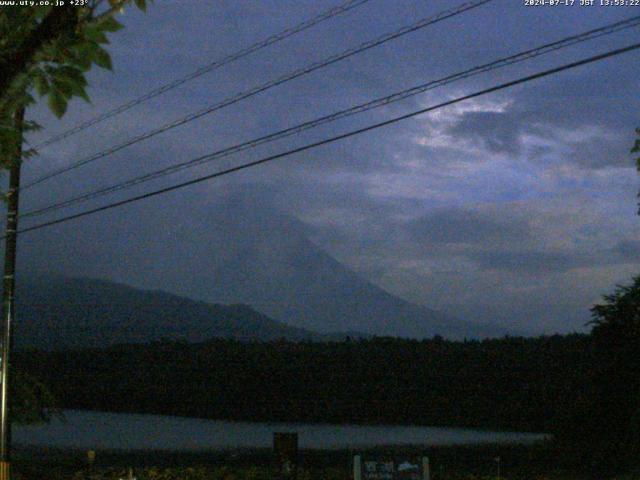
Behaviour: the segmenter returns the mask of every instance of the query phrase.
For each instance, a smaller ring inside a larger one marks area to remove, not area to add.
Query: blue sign
[[[406,460],[397,461],[389,460],[363,460],[361,470],[363,480],[422,480],[423,474],[422,469],[422,465],[420,461]]]

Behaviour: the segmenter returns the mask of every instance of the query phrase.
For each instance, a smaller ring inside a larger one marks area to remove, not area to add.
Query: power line
[[[508,82],[428,107],[381,122],[296,148],[251,162],[230,168],[167,187],[99,207],[19,230],[18,233],[24,233],[62,223],[152,197],[246,169],[341,140],[402,121],[403,120],[436,110],[474,98],[522,84],[567,70],[639,49],[640,43],[636,43],[628,46],[590,57]],[[6,239],[5,235],[1,239]]]
[[[236,153],[284,138],[318,126],[393,103],[438,87],[490,71],[518,63],[580,43],[640,25],[640,15],[575,35],[478,66],[383,97],[294,126],[211,153],[188,161],[173,165],[121,182],[50,205],[29,211],[21,215],[22,218],[37,216],[112,193],[189,168],[197,166]]]
[[[375,47],[449,18],[456,16],[490,2],[494,0],[477,0],[461,4],[457,7],[443,11],[435,15],[421,19],[417,22],[363,43],[338,54],[333,55],[323,60],[316,62],[261,85],[240,93],[160,127],[129,139],[124,142],[86,158],[77,161],[67,166],[49,173],[23,186],[21,190],[30,188],[52,178],[112,154],[134,144],[195,120],[204,116],[275,87]]]
[[[22,217],[29,217],[41,215],[58,209],[103,196],[112,193],[158,178],[251,148],[290,136],[315,127],[392,103],[447,84],[483,73],[527,60],[583,42],[597,38],[640,25],[640,15],[617,22],[554,42],[525,51],[436,80],[432,81],[362,104],[343,110],[261,137],[238,144],[210,154],[145,174],[123,182],[119,182],[92,192],[86,193],[58,203],[26,212]]]
[[[75,134],[103,121],[126,111],[142,103],[158,96],[187,82],[269,46],[310,28],[324,21],[369,2],[371,0],[349,0],[314,17],[266,38],[243,49],[208,64],[187,75],[174,80],[155,89],[139,97],[101,114],[66,131],[54,136],[39,144],[34,148],[40,148],[50,145]]]

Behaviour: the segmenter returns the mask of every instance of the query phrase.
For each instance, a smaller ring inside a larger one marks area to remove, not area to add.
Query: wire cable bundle
[[[22,217],[33,217],[129,188],[151,180],[159,178],[252,148],[300,133],[307,130],[354,115],[397,102],[439,87],[464,79],[521,62],[584,42],[640,25],[640,15],[617,22],[512,55],[435,80],[364,103],[291,127],[232,146],[197,158],[161,169],[121,182],[44,207],[25,212]]]
[[[21,217],[35,217],[122,190],[252,148],[297,134],[351,116],[385,106],[445,85],[522,62],[587,41],[640,26],[640,15],[626,19],[517,53],[363,103],[290,127],[182,162],[26,212]],[[297,78],[446,19],[454,17],[489,3],[494,0],[475,0],[464,3],[375,38],[235,95],[174,121],[113,146],[40,177],[20,189],[26,189],[97,160],[141,141],[152,137]],[[634,44],[498,85],[364,127],[259,159],[149,192],[22,229],[20,233],[35,230],[134,202],[269,162],[357,135],[473,98],[628,52],[640,48],[640,44]],[[213,70],[305,30],[324,21],[364,4],[370,0],[350,0],[338,6],[214,62],[208,64],[183,77],[177,79],[47,140],[37,146],[49,145],[123,112],[133,107]]]
[[[414,111],[382,122],[377,123],[300,147],[227,169],[140,195],[108,204],[103,206],[36,225],[21,230],[17,233],[23,233],[43,228],[136,202],[172,191],[230,174],[270,162],[357,135],[396,123],[406,119],[437,110],[448,106],[491,93],[509,88],[571,69],[640,49],[640,42],[631,45],[560,66],[485,89],[432,106]]]
[[[435,15],[424,18],[414,23],[361,44],[334,55],[301,68],[270,81],[242,92],[148,132],[141,134],[93,155],[76,161],[65,167],[45,175],[23,186],[20,190],[25,190],[57,176],[108,156],[132,145],[193,121],[200,118],[280,85],[318,70],[365,51],[437,23],[488,3],[494,0],[477,0],[462,4],[454,8],[448,9]]]

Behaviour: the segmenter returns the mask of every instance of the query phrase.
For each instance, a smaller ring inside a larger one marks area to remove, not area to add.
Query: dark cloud
[[[528,238],[531,234],[531,229],[527,223],[519,219],[500,218],[499,216],[485,214],[468,209],[459,209],[449,208],[440,210],[428,214],[409,223],[408,228],[415,240],[419,242],[440,243],[486,244],[495,242],[506,243],[522,241]]]
[[[567,331],[579,325],[591,301],[616,282],[625,280],[640,262],[636,240],[622,240],[612,247],[611,231],[622,239],[639,238],[634,215],[637,182],[628,153],[638,121],[637,54],[629,54],[505,91],[410,120],[250,170],[141,203],[24,236],[19,265],[114,279],[171,290],[182,288],[180,281],[166,282],[166,271],[173,268],[176,277],[194,275],[237,242],[224,229],[253,222],[252,236],[269,227],[268,217],[274,210],[303,221],[308,235],[345,264],[403,297],[462,316],[482,315],[484,320],[500,319],[540,332],[536,319],[545,316],[548,327]],[[557,39],[623,18],[634,11],[624,8],[527,9],[519,2],[502,1],[369,51],[131,147],[111,157],[24,193],[22,203],[27,209],[179,162]],[[184,74],[339,3],[332,0],[254,1],[156,2],[145,15],[133,10],[122,18],[127,28],[115,35],[111,46],[116,74],[95,70],[90,75],[92,106],[74,102],[60,124],[42,105],[28,113],[47,128],[34,136],[34,143]],[[312,62],[451,6],[450,0],[399,0],[372,3],[199,79],[42,152],[44,159],[29,161],[24,170],[25,180],[175,119]],[[142,186],[108,199],[122,198],[315,141],[634,41],[638,32],[630,31],[477,77],[242,154]],[[181,237],[183,263],[176,265],[166,244]],[[581,295],[559,295],[577,288]]]
[[[556,272],[563,272],[581,266],[587,265],[593,262],[586,262],[584,256],[563,252],[523,251],[486,251],[470,254],[470,257],[479,264],[482,269],[491,270],[502,270],[516,273],[533,274],[542,274]]]
[[[624,259],[628,261],[640,261],[640,240],[625,240],[618,243],[614,248],[614,252],[619,255]]]
[[[611,135],[604,135],[596,136],[573,142],[569,145],[570,151],[567,159],[587,168],[601,169],[611,167],[624,167],[628,168],[634,166],[634,160],[630,153],[630,147],[633,143],[632,132],[632,128],[627,131],[614,137]]]
[[[520,136],[523,130],[524,119],[518,118],[518,113],[488,112],[466,112],[458,122],[448,129],[448,133],[455,136],[470,138],[484,145],[490,152],[509,154],[514,155],[519,153],[521,149]]]

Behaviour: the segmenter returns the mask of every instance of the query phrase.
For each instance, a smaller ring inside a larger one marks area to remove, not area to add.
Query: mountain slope
[[[324,333],[338,331],[358,331],[372,334],[419,338],[431,337],[438,334],[451,338],[498,336],[506,333],[498,329],[463,321],[401,299],[370,283],[337,261],[309,240],[304,227],[294,219],[273,212],[268,216],[242,204],[225,205],[209,218],[225,234],[226,240],[218,240],[217,245],[224,244],[223,251],[216,249],[216,262],[209,261],[209,268],[200,270],[198,280],[188,279],[181,287],[200,298],[222,303],[245,303],[262,312],[287,324]]]
[[[23,279],[18,285],[17,300],[16,343],[17,348],[39,348],[54,350],[71,348],[100,347],[121,343],[141,343],[165,339],[181,339],[191,342],[201,342],[216,337],[227,337],[242,340],[269,340],[284,338],[295,340],[310,339],[319,339],[319,335],[277,322],[245,305],[218,305],[195,301],[160,291],[143,291],[119,284],[96,280],[44,276]]]
[[[126,224],[116,229],[109,221],[86,223],[83,234],[97,240],[90,242],[78,235],[62,235],[44,229],[38,243],[23,243],[21,254],[34,272],[42,272],[43,266],[52,272],[66,275],[108,279],[147,289],[159,289],[208,303],[245,304],[270,317],[291,326],[322,333],[356,331],[369,334],[424,338],[439,334],[448,338],[503,336],[507,331],[464,321],[406,301],[387,292],[353,272],[309,240],[307,227],[295,219],[278,213],[265,205],[238,196],[211,203],[210,209],[190,212],[177,218],[159,209],[145,210],[144,229],[128,228]]]
[[[276,245],[255,243],[249,248],[240,252],[215,271],[214,278],[225,278],[224,282],[210,285],[208,292],[202,294],[221,302],[240,302],[250,304],[258,310],[291,325],[323,332],[353,330],[366,332],[370,334],[422,338],[439,334],[453,338],[486,336],[494,333],[491,328],[466,323],[430,309],[412,304],[392,295],[362,278],[339,263],[303,237],[297,237],[289,232],[286,239],[281,239]]]

